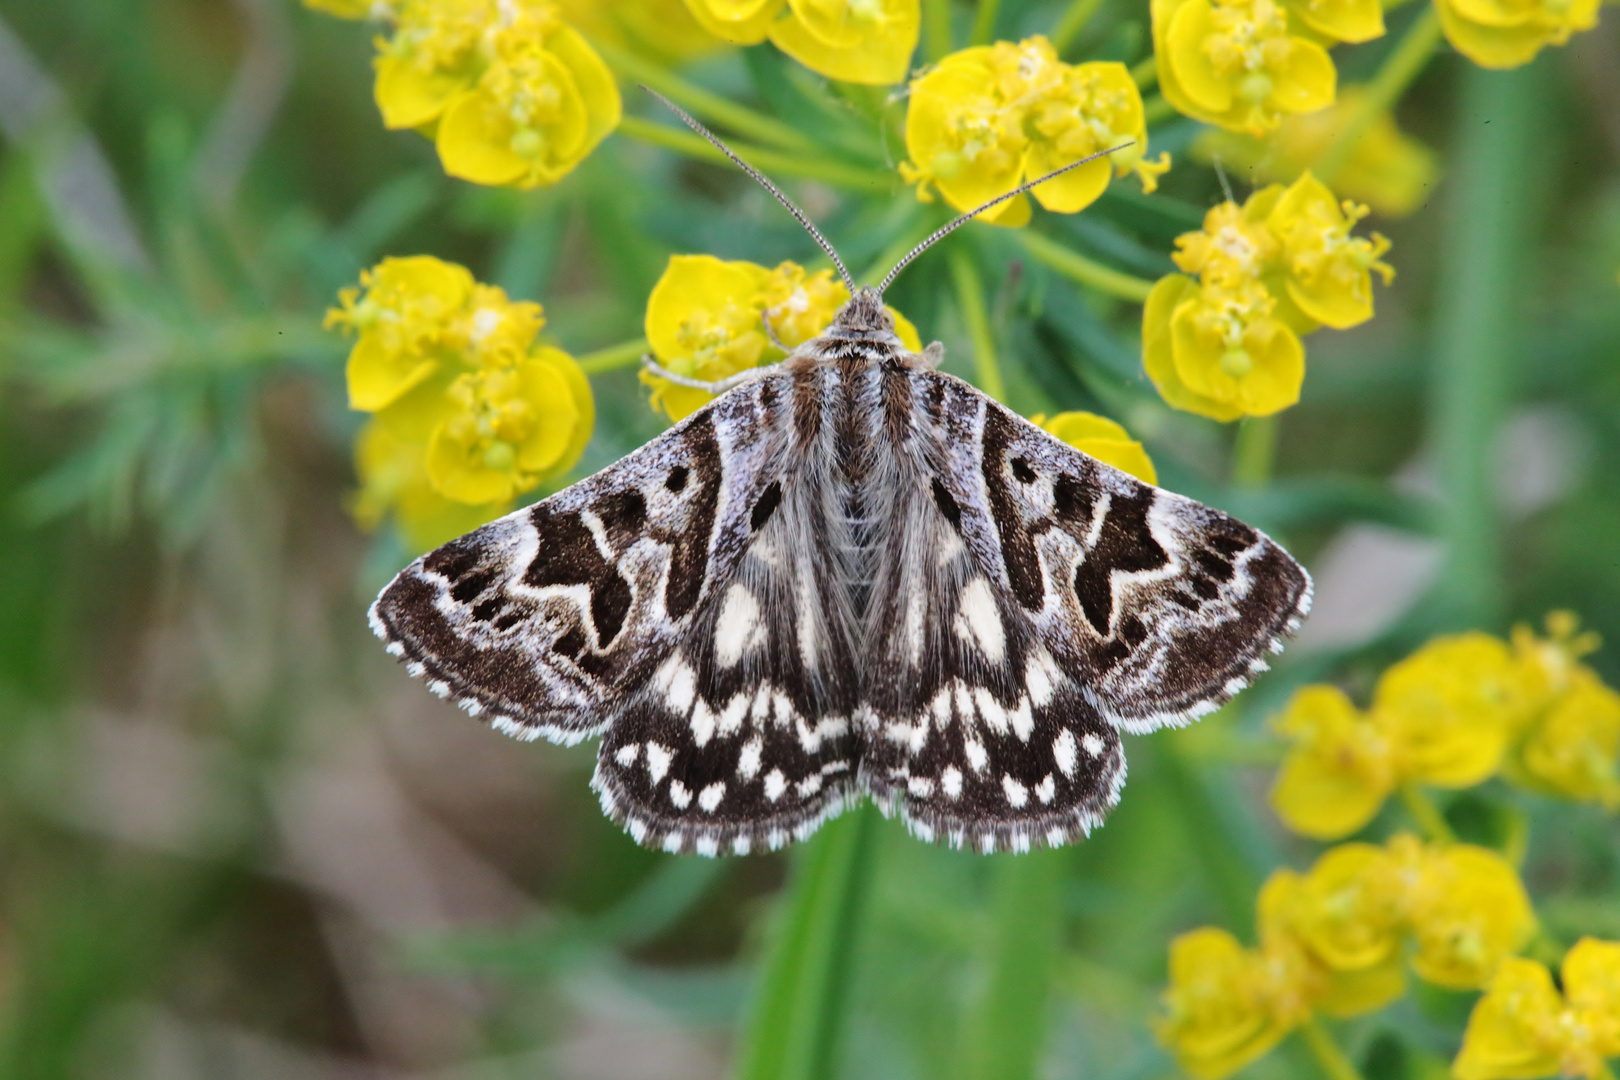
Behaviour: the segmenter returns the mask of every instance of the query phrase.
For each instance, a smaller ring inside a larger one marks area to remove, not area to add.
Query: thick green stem
[[[1332,1080],[1363,1080],[1361,1074],[1328,1030],[1313,1016],[1301,1026],[1300,1032],[1307,1046],[1325,1074]]]
[[[1273,472],[1277,441],[1278,419],[1274,416],[1247,417],[1240,423],[1234,444],[1231,477],[1234,486],[1256,488],[1269,483]]]
[[[1129,69],[1130,76],[1139,89],[1145,91],[1156,85],[1158,81],[1157,60],[1156,56],[1150,56]]]
[[[937,62],[952,51],[951,0],[922,0],[922,37],[925,58],[931,63]]]
[[[870,192],[889,190],[897,181],[897,174],[846,165],[826,157],[812,157],[733,142],[729,142],[731,147],[741,158],[762,171],[777,176],[797,176],[821,180],[833,185]],[[700,160],[725,164],[729,161],[720,150],[695,133],[653,123],[639,117],[624,116],[617,130],[620,134],[669,149]]]
[[[991,869],[995,932],[988,982],[968,1022],[962,1075],[965,1080],[1029,1080],[1036,1075],[1047,1034],[1050,992],[1061,943],[1061,898],[1066,858],[1063,849],[1045,849],[1021,856],[999,856]]]
[[[1405,783],[1400,786],[1400,798],[1410,814],[1431,842],[1448,844],[1456,841],[1455,835],[1439,809],[1424,789],[1412,783]]]
[[[1535,151],[1535,128],[1542,121],[1545,77],[1539,64],[1496,73],[1471,66],[1463,71],[1450,194],[1441,242],[1430,413],[1430,440],[1438,460],[1441,495],[1438,530],[1447,547],[1447,561],[1432,604],[1424,613],[1430,628],[1492,625],[1506,606],[1496,505],[1495,441],[1508,407],[1520,299],[1534,289],[1526,271],[1531,264],[1528,238],[1535,186],[1543,182],[1541,163]]]
[[[1410,84],[1422,70],[1443,38],[1437,10],[1431,6],[1422,13],[1387,57],[1373,79],[1363,87],[1364,95],[1354,114],[1335,137],[1333,143],[1319,161],[1315,170],[1319,178],[1330,185],[1352,156],[1357,145],[1375,120],[1393,107]]]
[[[638,364],[642,356],[650,352],[650,344],[646,338],[632,340],[592,352],[576,359],[585,374],[597,374]]]
[[[950,249],[948,261],[962,317],[975,353],[976,383],[982,391],[998,401],[1004,402],[1006,395],[1005,384],[1001,374],[985,301],[982,281],[969,251],[959,244]]]
[[[878,814],[872,806],[864,806],[830,822],[797,852],[782,911],[767,953],[752,1015],[741,1038],[736,1071],[737,1080],[829,1080],[835,1073],[845,1020],[856,933],[860,922]]]
[[[745,136],[789,150],[807,151],[816,149],[814,141],[793,127],[689,82],[665,68],[625,50],[597,40],[593,44],[616,74],[628,81],[642,84],[689,110],[700,119],[723,126]]]
[[[1102,0],[1073,0],[1050,35],[1050,40],[1055,50],[1062,55],[1084,29],[1101,5]]]
[[[979,2],[970,36],[970,45],[988,45],[993,39],[996,20],[1001,0],[979,0]]]
[[[1091,289],[1132,302],[1144,303],[1154,283],[1107,267],[1075,252],[1056,241],[1027,229],[1017,231],[1017,238],[1026,251],[1038,262]]]

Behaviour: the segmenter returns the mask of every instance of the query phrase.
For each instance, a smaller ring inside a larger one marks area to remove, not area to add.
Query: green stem
[[[1317,164],[1316,173],[1324,183],[1331,184],[1353,155],[1357,145],[1374,122],[1393,107],[1410,84],[1422,70],[1442,39],[1442,31],[1436,8],[1430,6],[1421,14],[1386,58],[1374,78],[1363,87],[1364,96],[1351,116]]]
[[[1129,69],[1129,74],[1139,90],[1148,90],[1158,83],[1157,58],[1152,55]]]
[[[996,19],[1000,4],[999,0],[979,0],[970,36],[970,45],[988,45],[993,39]]]
[[[1546,92],[1543,64],[1497,73],[1468,65],[1463,74],[1450,176],[1452,187],[1440,242],[1429,420],[1430,445],[1436,453],[1441,493],[1437,529],[1446,546],[1447,560],[1432,600],[1423,611],[1429,630],[1496,623],[1506,603],[1496,500],[1496,439],[1508,408],[1520,301],[1535,291],[1529,240],[1532,208],[1543,176],[1535,140]]]
[[[1073,0],[1050,35],[1050,41],[1058,54],[1062,55],[1084,29],[1101,5],[1102,0]]]
[[[983,392],[998,401],[1005,402],[1005,384],[1001,374],[985,301],[982,281],[969,251],[959,243],[949,250],[948,260],[962,317],[975,353],[976,383]]]
[[[641,358],[650,351],[650,344],[646,338],[639,338],[589,353],[577,358],[578,364],[587,375],[598,374],[638,364]]]
[[[1125,300],[1138,303],[1144,302],[1151,291],[1153,283],[1107,267],[1075,252],[1051,239],[1026,228],[1018,231],[1016,235],[1019,242],[1036,261],[1091,289]]]
[[[923,0],[922,15],[922,28],[924,55],[929,63],[937,62],[952,51],[951,0]]]
[[[1333,1080],[1362,1080],[1361,1074],[1328,1030],[1314,1016],[1304,1022],[1299,1029],[1308,1047],[1325,1074]]]
[[[844,1022],[856,933],[859,925],[878,812],[865,805],[829,823],[797,852],[781,915],[762,965],[762,975],[753,1013],[742,1036],[735,1075],[740,1080],[827,1080],[834,1075]]]
[[[1235,486],[1253,488],[1262,487],[1270,481],[1273,471],[1277,441],[1278,421],[1276,416],[1247,416],[1239,425],[1233,449],[1232,482]]]
[[[1443,815],[1425,790],[1413,783],[1403,783],[1399,789],[1402,801],[1408,811],[1431,842],[1448,844],[1455,842],[1456,837]]]
[[[687,109],[699,118],[728,128],[745,136],[789,150],[804,151],[817,149],[815,142],[793,127],[689,82],[667,69],[625,50],[597,40],[592,43],[615,73],[625,80],[645,85]]]
[[[1156,94],[1144,100],[1144,123],[1150,128],[1177,115],[1177,111],[1162,94]]]
[[[1036,1075],[1047,1034],[1049,997],[1060,950],[1062,927],[1062,890],[1066,863],[1064,850],[1047,849],[1016,856],[999,856],[991,869],[995,927],[994,949],[987,984],[967,1023],[963,1080],[1029,1080]]]
[[[890,172],[864,169],[824,158],[817,158],[732,142],[731,146],[738,156],[763,172],[821,180],[833,185],[867,191],[888,190],[896,183],[896,175]],[[729,161],[722,152],[695,133],[664,126],[638,117],[626,115],[622,118],[618,130],[620,134],[669,149],[700,160],[724,164]]]

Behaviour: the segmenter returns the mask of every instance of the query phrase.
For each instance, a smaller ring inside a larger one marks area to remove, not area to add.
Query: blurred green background
[[[492,733],[414,685],[366,631],[364,604],[407,555],[395,539],[361,535],[346,514],[356,417],[344,407],[341,340],[319,328],[336,292],[384,254],[435,253],[547,309],[547,337],[578,355],[638,337],[647,293],[672,252],[812,263],[810,241],[742,175],[614,136],[556,188],[523,194],[445,179],[427,141],[381,128],[370,93],[371,30],[271,0],[0,0],[0,1076],[24,1078],[723,1077],[729,1070],[793,858],[679,859],[638,849],[603,818],[587,785],[594,749],[523,745]],[[1493,629],[1567,606],[1614,643],[1592,660],[1612,685],[1620,677],[1620,35],[1610,21],[1513,73],[1485,73],[1447,52],[1432,61],[1399,106],[1400,125],[1439,152],[1444,176],[1417,214],[1370,223],[1392,237],[1399,277],[1366,327],[1312,338],[1302,403],[1282,416],[1272,484],[1230,482],[1231,429],[1167,411],[1139,371],[1138,307],[1091,294],[1023,259],[1007,233],[976,225],[960,236],[979,260],[1012,405],[1026,413],[1084,407],[1116,417],[1149,446],[1164,485],[1225,507],[1280,535],[1319,577],[1317,614],[1276,672],[1222,713],[1187,731],[1127,738],[1131,782],[1105,830],[1055,857],[986,859],[918,844],[890,821],[860,831],[862,879],[825,977],[842,1032],[803,1075],[1159,1078],[1175,1071],[1149,1030],[1171,935],[1205,922],[1250,935],[1254,889],[1266,873],[1313,850],[1281,830],[1263,800],[1278,755],[1263,725],[1292,686],[1332,674],[1357,687],[1436,629]],[[1186,153],[1199,125],[1171,115],[1152,134],[1177,165],[1151,200],[1117,183],[1093,210],[1054,226],[1078,251],[1143,278],[1169,273],[1171,241],[1221,198],[1220,180]],[[1569,933],[1620,935],[1620,835],[1599,809],[1531,802],[1529,881],[1544,921]],[[1371,1079],[1421,1075],[1406,1045],[1446,1050],[1468,999],[1432,992],[1347,1026],[1343,1040]],[[875,260],[916,202],[900,183],[874,194],[790,183],[855,267]],[[928,257],[900,280],[891,299],[970,376],[973,352],[942,258]],[[593,377],[599,421],[580,477],[662,430],[630,368]],[[739,100],[767,104],[784,61],[767,45],[703,59],[688,76]],[[1076,55],[1138,61],[1148,54],[1145,2],[1104,0]],[[996,37],[1050,31],[1068,4],[1003,0]],[[1412,11],[1394,11],[1391,37],[1334,53],[1348,80],[1374,72]],[[1314,1075],[1315,1065],[1291,1045],[1245,1075]],[[626,111],[667,122],[632,88]],[[954,8],[961,42],[975,9]]]

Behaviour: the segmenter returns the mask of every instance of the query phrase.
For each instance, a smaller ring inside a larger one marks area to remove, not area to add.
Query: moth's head
[[[884,307],[880,293],[870,287],[864,286],[856,290],[849,301],[839,310],[827,332],[831,336],[846,336],[868,338],[896,338],[894,321]]]

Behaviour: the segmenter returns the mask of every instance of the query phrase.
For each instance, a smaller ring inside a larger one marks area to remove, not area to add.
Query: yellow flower
[[[1206,213],[1203,230],[1183,234],[1175,240],[1177,251],[1171,256],[1178,267],[1208,284],[1236,286],[1261,278],[1281,251],[1281,245],[1263,216],[1256,211],[1274,200],[1261,198],[1272,193],[1269,188],[1252,196],[1241,208],[1229,201],[1212,208]]]
[[[571,357],[554,348],[543,347],[511,366],[483,368],[460,375],[445,393],[452,410],[435,429],[427,446],[426,469],[433,487],[454,500],[474,504],[504,502],[573,466],[583,448],[592,420],[588,384]]]
[[[1170,313],[1170,352],[1179,381],[1195,396],[1234,408],[1239,415],[1269,416],[1297,402],[1304,375],[1304,349],[1295,331],[1276,316],[1276,299],[1257,281],[1232,286],[1210,283],[1190,292]]]
[[[1497,772],[1509,741],[1533,704],[1524,675],[1507,644],[1486,634],[1473,632],[1438,638],[1384,672],[1376,687],[1372,709],[1374,722],[1401,747],[1403,777],[1443,787],[1468,787]]]
[[[427,256],[388,258],[361,275],[361,289],[347,288],[340,292],[340,307],[328,311],[325,324],[359,334],[346,365],[350,407],[368,412],[383,408],[439,370],[453,342],[457,320],[474,288],[473,277],[465,268]]]
[[[1598,646],[1596,634],[1578,632],[1578,619],[1569,612],[1552,612],[1547,619],[1549,638],[1538,638],[1525,626],[1514,627],[1512,640],[1530,695],[1537,703],[1513,758],[1513,775],[1522,782],[1565,797],[1599,802],[1610,810],[1620,807],[1620,777],[1616,773],[1620,754],[1620,696],[1578,659]]]
[[[1356,831],[1372,819],[1396,784],[1394,752],[1388,737],[1356,709],[1344,692],[1328,685],[1313,685],[1297,691],[1275,724],[1279,732],[1293,741],[1272,790],[1271,801],[1280,818],[1292,831],[1319,839],[1334,839]]]
[[[1401,996],[1405,988],[1400,949],[1404,932],[1393,873],[1383,849],[1358,844],[1328,852],[1305,877],[1285,869],[1274,872],[1262,888],[1257,901],[1257,920],[1263,950],[1273,955],[1297,954],[1306,958],[1308,976],[1302,976],[1301,991],[1311,1009],[1342,1018],[1375,1011]]]
[[[1423,847],[1415,838],[1402,834],[1391,841],[1390,850],[1407,885],[1406,908],[1416,946],[1410,964],[1424,980],[1452,989],[1473,989],[1485,986],[1505,959],[1516,953],[1534,934],[1536,922],[1529,900],[1514,868],[1497,852],[1467,844]]]
[[[649,298],[644,329],[658,364],[675,374],[707,382],[719,381],[747,369],[783,359],[786,354],[771,343],[766,322],[782,344],[790,349],[823,332],[848,298],[848,290],[826,270],[810,274],[796,264],[786,261],[773,270],[745,261],[724,261],[709,255],[673,256]],[[711,400],[705,391],[678,385],[644,370],[640,378],[652,388],[651,405],[677,421]],[[891,309],[900,340],[914,352],[922,347],[913,326]]]
[[[1511,959],[1502,964],[1484,996],[1475,1004],[1453,1072],[1459,1080],[1522,1080],[1554,1076],[1594,1078],[1607,1075],[1604,1060],[1620,1054],[1620,945],[1584,937],[1569,951],[1562,964],[1563,995],[1558,992],[1546,967],[1531,960]]]
[[[722,42],[697,22],[683,0],[617,0],[611,4],[598,0],[560,0],[565,20],[593,40],[632,49],[659,61],[674,64],[696,59],[722,48]]]
[[[1193,153],[1205,162],[1219,159],[1226,168],[1246,171],[1255,185],[1277,181],[1290,181],[1318,162],[1335,142],[1347,123],[1357,115],[1366,93],[1361,86],[1342,88],[1332,109],[1286,116],[1275,131],[1264,137],[1213,129],[1205,131],[1193,144]],[[1367,203],[1377,213],[1393,217],[1408,215],[1420,206],[1438,179],[1438,165],[1435,153],[1399,130],[1389,112],[1383,110],[1368,124],[1333,180],[1333,187],[1343,196]]]
[[[903,80],[920,34],[921,0],[685,0],[691,13],[708,32],[735,44],[757,44],[768,36],[777,47],[813,71],[831,78],[862,84],[889,85]]]
[[[553,183],[574,168],[620,122],[621,100],[609,69],[581,36],[564,24],[542,27],[537,23],[522,34],[515,28],[497,35],[496,57],[472,90],[460,95],[447,107],[439,127],[437,145],[446,173],[481,184],[526,188]]]
[[[1033,422],[1060,440],[1102,462],[1127,473],[1148,484],[1157,484],[1156,470],[1141,443],[1131,438],[1124,427],[1111,419],[1084,411],[1067,411],[1047,419],[1043,414],[1030,417]]]
[[[402,437],[383,421],[372,418],[362,429],[355,446],[355,464],[360,486],[350,506],[357,523],[367,531],[375,530],[390,513],[404,542],[411,552],[424,552],[505,514],[511,506],[506,502],[472,505],[448,498],[433,487],[427,475],[424,443]]]
[[[398,11],[394,35],[379,45],[375,94],[387,127],[420,129],[433,135],[446,173],[482,184],[527,187],[552,183],[573,169],[619,122],[621,107],[617,87],[604,63],[578,33],[558,20],[554,5],[543,0],[406,0]]]
[[[1436,0],[1436,7],[1445,35],[1454,48],[1481,66],[1489,68],[1513,68],[1528,62],[1546,45],[1563,45],[1573,32],[1592,29],[1597,23],[1599,0]]]
[[[789,0],[790,16],[772,23],[769,37],[778,48],[813,71],[831,78],[861,84],[890,85],[904,80],[920,34],[921,16],[920,0]]]
[[[1382,3],[1378,0],[1288,0],[1287,7],[1290,14],[1296,17],[1310,30],[1328,39],[1349,43],[1360,43],[1380,37],[1385,33]]]
[[[480,42],[497,15],[492,0],[405,0],[395,13],[396,23],[394,35],[385,41],[379,39],[379,51],[374,63],[376,76],[374,94],[386,126],[392,129],[412,129],[435,122],[455,96],[473,84],[484,63]]]
[[[1369,211],[1347,201],[1341,206],[1334,198],[1333,193],[1307,170],[1298,180],[1280,195],[1266,222],[1272,233],[1281,241],[1288,295],[1311,318],[1336,329],[1347,329],[1373,317],[1371,271],[1377,270],[1389,286],[1395,271],[1379,257],[1390,248],[1389,240],[1375,232],[1370,240],[1349,235],[1349,229]]]
[[[1201,1080],[1220,1080],[1265,1054],[1310,1014],[1305,1001],[1309,973],[1304,956],[1280,942],[1278,948],[1264,952],[1244,949],[1230,933],[1216,928],[1203,928],[1178,936],[1170,945],[1169,984],[1162,998],[1166,1012],[1155,1023],[1157,1038],[1189,1073]]]
[[[1284,115],[1314,112],[1334,103],[1336,74],[1332,60],[1319,44],[1289,32],[1287,10],[1273,0],[1152,0],[1152,27],[1161,90],[1168,101],[1185,115],[1233,130],[1262,134],[1277,127]]]
[[[343,18],[356,20],[383,17],[390,13],[393,6],[388,0],[304,0],[305,6],[310,9]]]
[[[1006,42],[963,50],[949,56],[912,84],[906,127],[908,161],[900,166],[907,183],[917,183],[919,199],[928,200],[934,187],[958,210],[967,211],[1039,177],[1115,145],[1123,148],[1033,189],[1032,195],[1048,210],[1073,214],[1089,205],[1104,191],[1111,174],[1137,173],[1146,191],[1155,190],[1158,176],[1169,168],[1168,154],[1153,162],[1146,158],[1147,138],[1141,95],[1123,64],[1100,61],[1073,66],[1063,63],[1045,37],[1035,36],[1016,45]],[[1028,222],[1028,201],[1021,196],[985,219],[1014,227]]]

